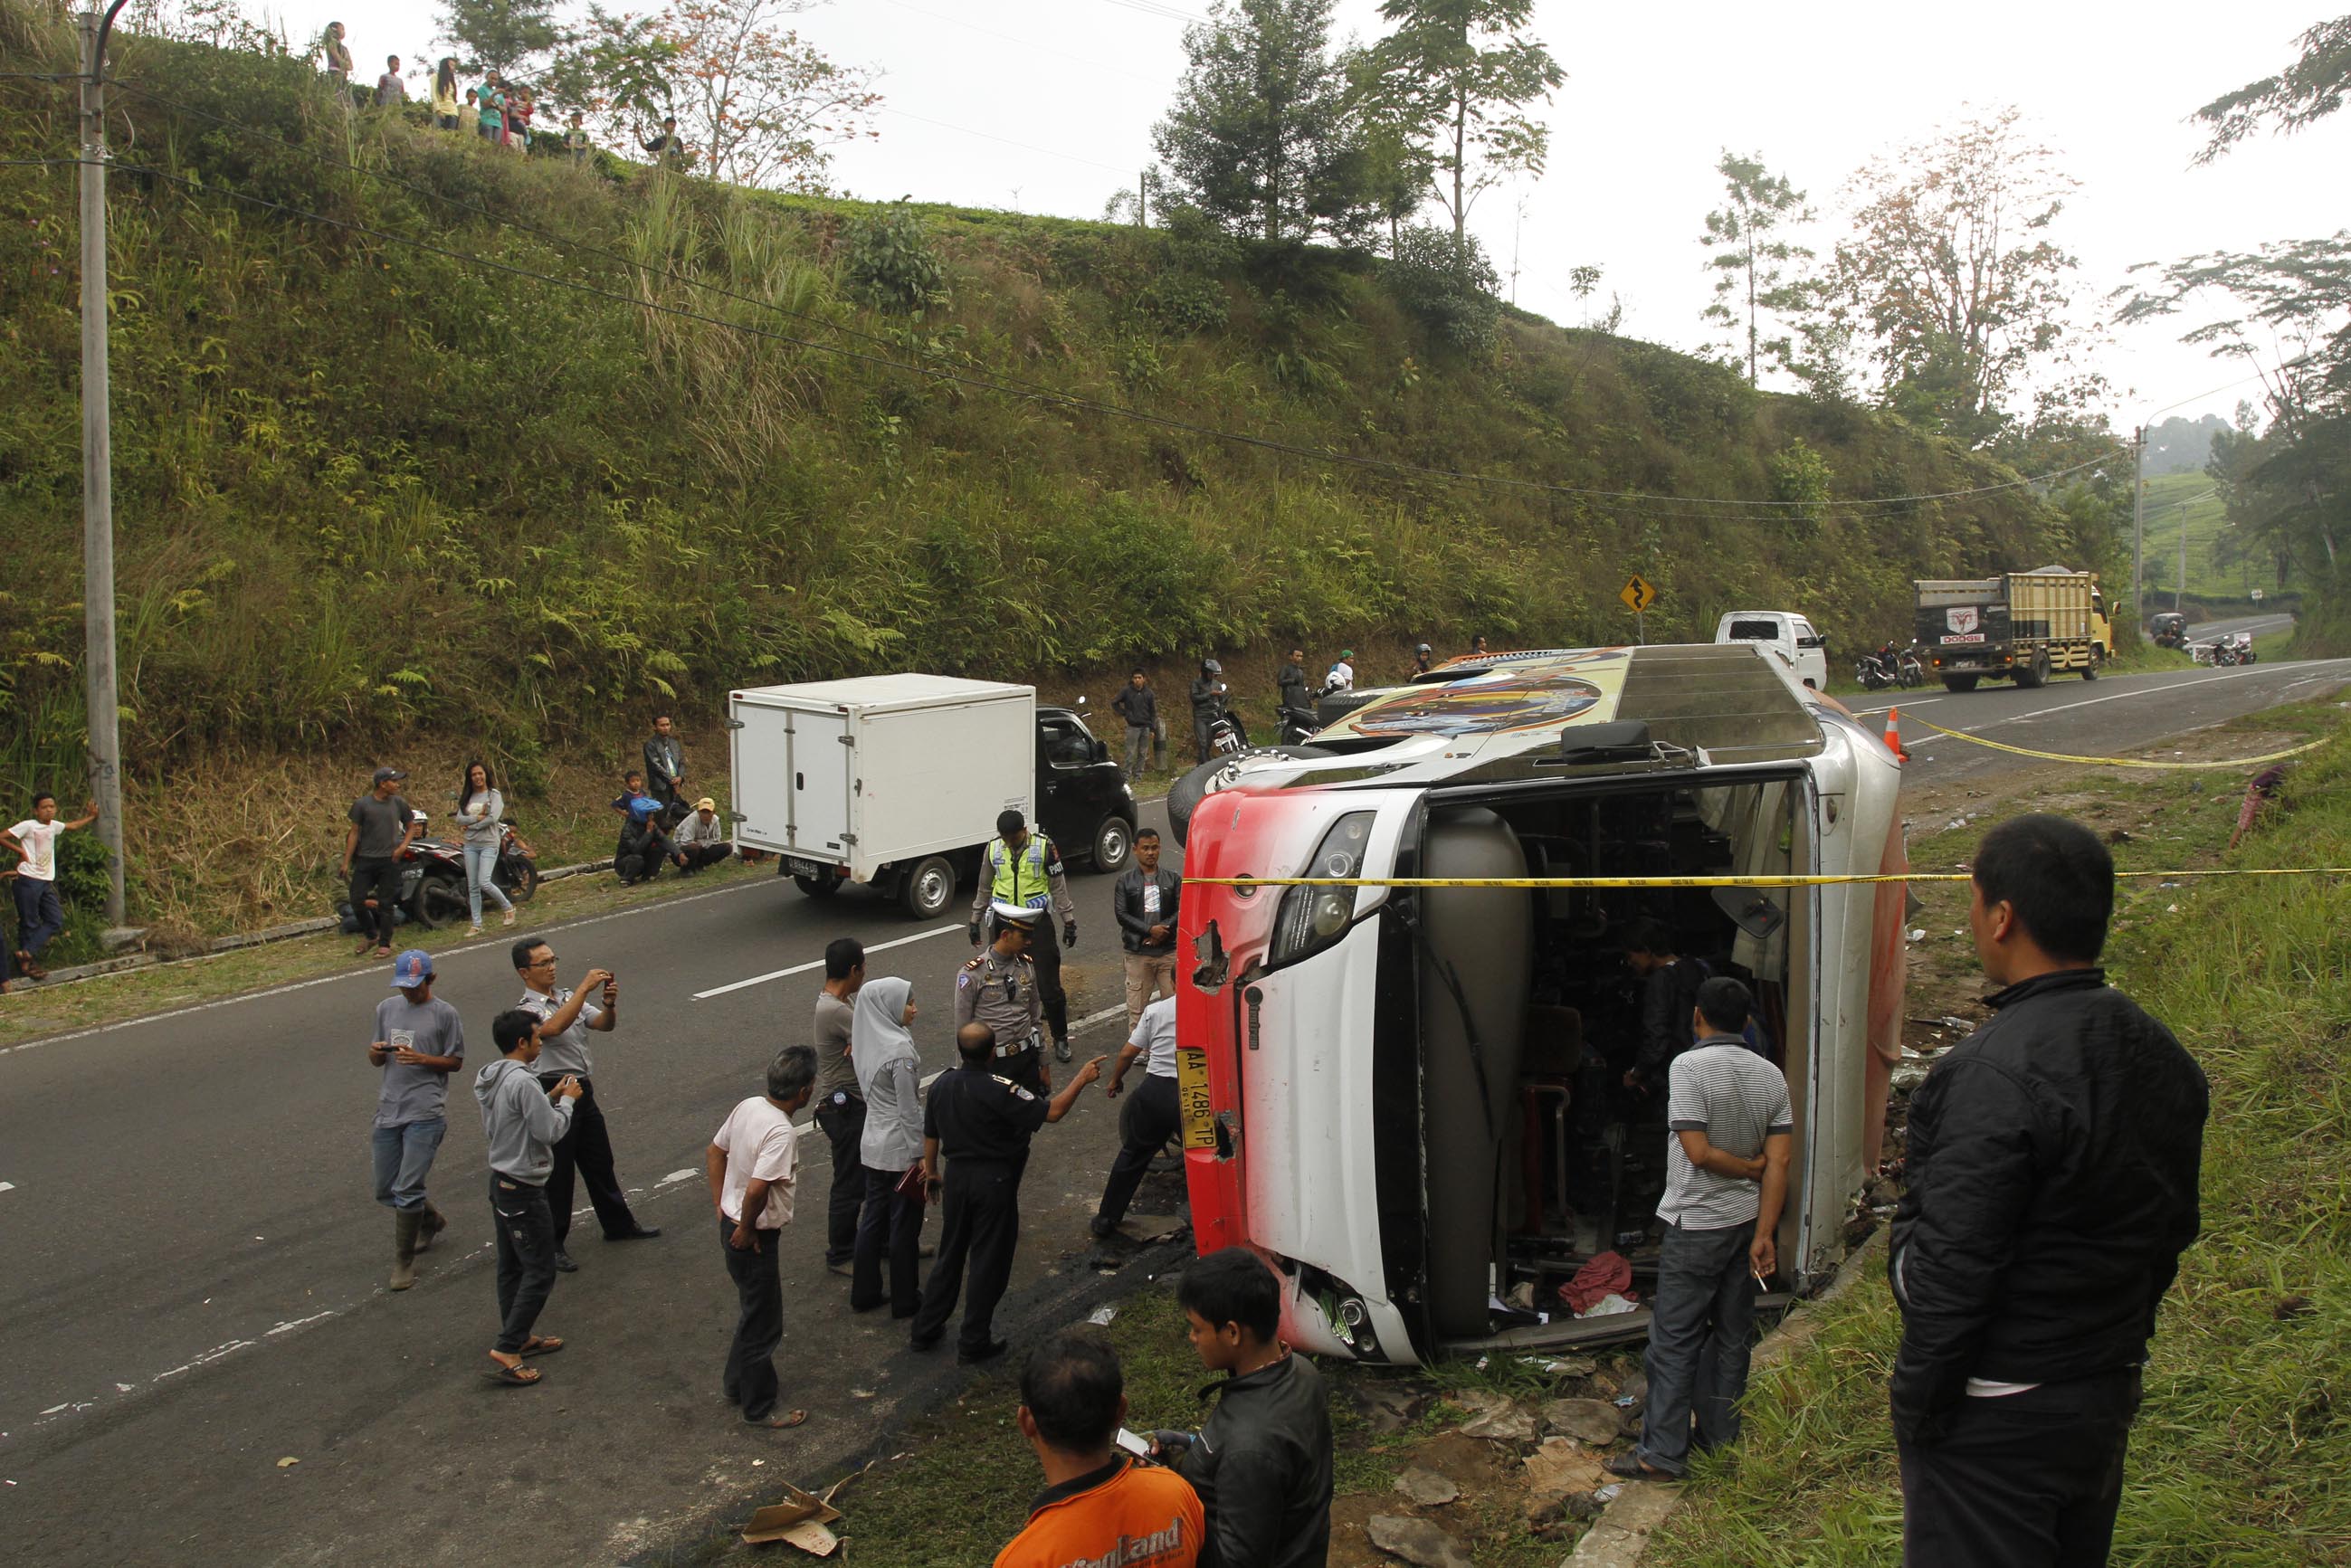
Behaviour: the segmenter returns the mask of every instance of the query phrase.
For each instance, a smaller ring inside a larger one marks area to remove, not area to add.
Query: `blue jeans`
[[[55,882],[19,876],[14,883],[14,896],[19,921],[18,949],[37,960],[46,946],[63,929],[63,916]]]
[[[482,901],[485,892],[502,910],[512,911],[512,903],[493,881],[499,846],[495,842],[478,844],[466,841],[462,851],[466,878],[471,924],[479,926],[482,912]]]
[[[1697,1445],[1705,1451],[1735,1443],[1740,1427],[1737,1404],[1743,1394],[1750,1366],[1756,1286],[1748,1267],[1754,1221],[1700,1231],[1668,1223],[1661,1245],[1646,1365],[1647,1382],[1643,1432],[1635,1453],[1649,1465],[1677,1476],[1686,1473],[1691,1444],[1691,1416],[1697,1416]]]
[[[388,1127],[377,1127],[372,1130],[374,1194],[376,1202],[402,1210],[420,1210],[427,1206],[425,1180],[446,1130],[445,1119],[437,1118]]]

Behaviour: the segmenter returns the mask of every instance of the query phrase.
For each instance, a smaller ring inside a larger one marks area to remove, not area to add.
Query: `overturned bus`
[[[1896,762],[1876,735],[1752,647],[1732,643],[1514,653],[1452,664],[1373,699],[1301,746],[1247,753],[1186,776],[1168,800],[1189,879],[1583,879],[1573,888],[1187,885],[1181,917],[1178,1038],[1187,1183],[1199,1249],[1249,1244],[1284,1279],[1284,1335],[1303,1349],[1378,1362],[1425,1363],[1447,1354],[1602,1343],[1639,1334],[1647,1312],[1576,1318],[1559,1288],[1602,1252],[1627,1258],[1644,1300],[1655,1278],[1650,1221],[1665,1164],[1663,1098],[1625,1088],[1622,1073],[1639,1045],[1639,993],[1622,950],[1628,921],[1663,920],[1686,959],[1748,982],[1759,1003],[1750,1042],[1785,1071],[1799,1145],[1777,1240],[1784,1289],[1802,1292],[1835,1268],[1851,1198],[1875,1163],[1890,1063],[1899,1051],[1906,889],[1899,882],[1802,886],[1610,886],[1612,880],[1904,873]]]

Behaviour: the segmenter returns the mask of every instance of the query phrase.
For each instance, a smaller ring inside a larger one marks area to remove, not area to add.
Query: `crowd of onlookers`
[[[526,81],[508,79],[497,69],[486,70],[477,84],[463,85],[458,58],[448,55],[438,59],[432,75],[428,99],[434,125],[443,131],[472,134],[490,144],[525,153],[541,150],[582,163],[594,150],[580,110],[573,110],[560,130],[535,125],[540,107],[536,90]],[[353,60],[343,23],[330,22],[322,36],[318,57],[322,69],[347,101],[357,102],[351,92]],[[371,92],[376,109],[397,109],[412,99],[401,57],[391,55]],[[643,150],[664,164],[682,165],[691,157],[673,118],[665,118],[657,135],[638,140]]]

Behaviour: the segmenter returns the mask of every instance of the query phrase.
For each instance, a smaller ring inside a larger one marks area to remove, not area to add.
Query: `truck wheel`
[[[1100,873],[1114,874],[1122,871],[1128,862],[1132,847],[1132,830],[1123,817],[1114,812],[1106,816],[1096,831],[1092,843],[1091,857],[1094,870]]]
[[[916,863],[908,875],[903,895],[904,908],[918,920],[935,919],[953,902],[956,885],[956,872],[946,857],[933,855]]]
[[[2100,671],[2095,655],[2091,662],[2084,666],[2081,675],[2085,682],[2093,682],[2098,679]]]
[[[1970,692],[1976,689],[1980,677],[1973,674],[1957,675],[1944,675],[1941,680],[1948,691],[1956,694]]]
[[[806,895],[815,898],[830,898],[837,893],[841,881],[837,874],[828,873],[814,877],[794,874],[793,879],[797,887]]]
[[[2027,667],[2017,674],[2016,685],[2028,689],[2039,689],[2047,685],[2051,674],[2050,661],[2045,649],[2033,654]]]

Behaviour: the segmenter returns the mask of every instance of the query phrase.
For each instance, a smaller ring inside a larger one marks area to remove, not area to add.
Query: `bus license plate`
[[[1206,1051],[1195,1048],[1179,1048],[1177,1051],[1179,1105],[1185,1148],[1188,1149],[1213,1149],[1215,1145],[1213,1106],[1209,1090]]]

